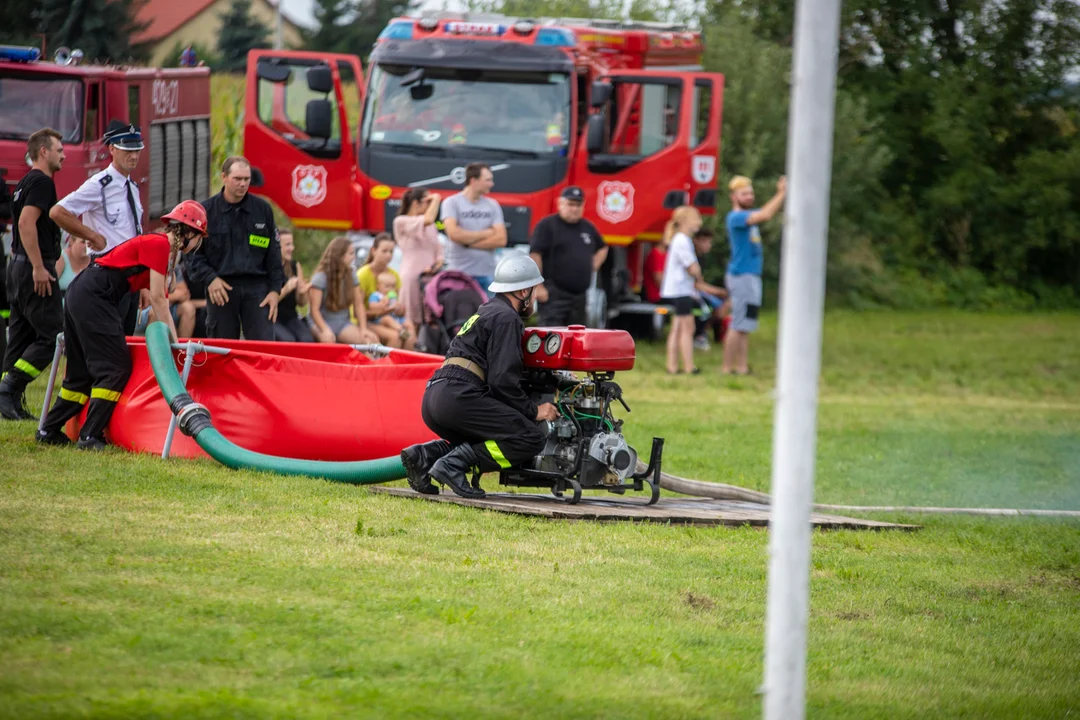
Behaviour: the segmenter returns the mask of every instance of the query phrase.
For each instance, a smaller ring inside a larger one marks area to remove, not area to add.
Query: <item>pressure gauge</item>
[[[540,336],[533,332],[528,338],[526,342],[526,348],[528,353],[533,354],[539,351],[542,342]]]
[[[544,344],[545,352],[549,355],[554,355],[561,348],[561,337],[558,333],[549,334]]]

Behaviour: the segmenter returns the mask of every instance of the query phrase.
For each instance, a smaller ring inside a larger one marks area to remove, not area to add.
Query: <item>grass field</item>
[[[763,530],[551,522],[395,498],[316,480],[227,471],[219,466],[110,453],[94,457],[32,445],[30,423],[0,424],[0,716],[13,718],[250,717],[714,718],[759,716],[768,536]],[[1080,521],[916,515],[875,515],[923,525],[918,532],[819,532],[814,534],[808,682],[809,715],[824,718],[1065,718],[1080,714]],[[826,324],[816,498],[819,502],[1080,509],[1080,315],[829,314]],[[640,345],[638,369],[621,377],[631,407],[629,436],[641,448],[654,433],[666,436],[667,467],[676,474],[769,489],[775,315],[768,317],[751,353],[755,377],[733,380],[718,377],[719,348],[698,355],[702,376],[664,376],[661,346]]]

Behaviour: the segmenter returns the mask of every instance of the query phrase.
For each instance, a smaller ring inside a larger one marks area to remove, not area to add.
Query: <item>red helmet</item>
[[[168,214],[162,216],[161,220],[169,220],[183,224],[193,229],[198,230],[203,236],[207,235],[207,217],[206,212],[202,205],[198,202],[193,200],[185,200],[180,203]]]

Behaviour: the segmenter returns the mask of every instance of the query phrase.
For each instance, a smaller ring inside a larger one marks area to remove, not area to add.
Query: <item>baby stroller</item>
[[[426,284],[422,282],[423,308],[424,321],[418,332],[416,351],[444,356],[448,349],[452,338],[456,335],[460,328],[487,300],[487,295],[478,283],[471,277],[463,272],[448,270],[434,275]]]

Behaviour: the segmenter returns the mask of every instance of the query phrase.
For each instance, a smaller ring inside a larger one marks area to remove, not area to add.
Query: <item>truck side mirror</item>
[[[323,64],[308,67],[307,74],[307,83],[309,88],[313,93],[328,94],[333,91],[334,87],[331,71],[329,65]]]
[[[612,93],[612,85],[607,82],[597,81],[592,83],[590,93],[590,106],[598,108],[603,106],[611,99]]]
[[[602,153],[606,147],[604,142],[606,118],[604,113],[590,115],[588,118],[586,142],[587,151],[591,154]]]
[[[251,179],[250,186],[256,188],[264,186],[265,182],[265,177],[260,169],[255,167],[251,167]]]
[[[312,99],[306,104],[305,123],[305,132],[312,137],[327,140],[331,137],[332,129],[332,106],[329,100]]]
[[[285,82],[290,78],[292,71],[291,67],[281,63],[272,58],[263,58],[258,60],[256,68],[257,77],[275,83],[280,83]]]

